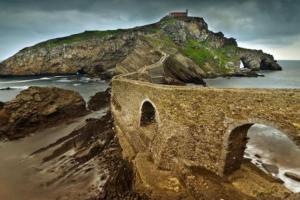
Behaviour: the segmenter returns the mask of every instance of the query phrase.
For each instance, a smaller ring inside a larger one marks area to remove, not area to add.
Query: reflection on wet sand
[[[245,153],[245,157],[250,158],[254,164],[267,173],[271,173],[272,175],[277,177],[284,181],[284,185],[289,189],[294,192],[300,192],[300,182],[294,180],[284,175],[285,172],[292,172],[300,175],[300,149],[283,133],[278,130],[271,127],[259,124],[255,124],[249,129],[248,133],[249,141]]]

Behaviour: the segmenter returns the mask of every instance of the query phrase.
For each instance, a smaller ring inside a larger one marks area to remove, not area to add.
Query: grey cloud
[[[158,20],[168,12],[172,10],[182,10],[188,8],[192,15],[201,16],[205,18],[211,28],[215,31],[223,31],[225,35],[234,37],[243,42],[259,41],[268,45],[290,45],[295,37],[300,36],[300,1],[296,0],[246,0],[242,1],[238,0],[192,0],[188,1],[176,0],[153,0],[149,1],[133,0],[111,0],[107,1],[91,0],[53,0],[49,1],[27,0],[0,0],[0,59],[6,57],[10,54],[27,45],[31,45],[37,42],[54,37],[64,36],[89,29],[109,29],[130,27],[154,22]]]

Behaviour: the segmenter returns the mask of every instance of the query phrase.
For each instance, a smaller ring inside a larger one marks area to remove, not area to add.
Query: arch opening
[[[227,143],[227,148],[224,169],[224,175],[230,175],[240,168],[243,162],[249,161],[265,173],[283,180],[286,187],[292,191],[296,192],[300,192],[300,180],[296,180],[300,175],[300,149],[286,134],[275,128],[262,124],[254,124],[250,123],[248,124],[244,124],[233,129],[230,133]]]
[[[240,69],[245,69],[245,67],[244,63],[242,59],[240,59],[240,67],[239,65]]]
[[[156,122],[156,111],[153,105],[149,101],[145,101],[142,106],[141,111],[140,126],[149,126],[147,125],[155,124]]]

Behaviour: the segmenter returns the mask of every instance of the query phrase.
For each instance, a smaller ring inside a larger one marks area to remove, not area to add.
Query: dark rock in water
[[[80,116],[87,113],[84,99],[76,92],[59,88],[35,87],[31,87],[28,89],[23,91],[14,99],[5,104],[0,112],[0,130],[8,139],[17,139],[35,131],[41,128],[53,126],[72,118]]]
[[[7,87],[3,88],[0,88],[0,90],[11,90],[13,88]]]
[[[236,72],[232,74],[229,75],[232,77],[261,77],[265,76],[263,74],[259,74],[254,71],[249,70],[251,71],[246,70],[242,71]]]
[[[270,164],[262,163],[263,168],[270,173],[274,174],[278,174],[279,172],[279,168],[277,166]]]
[[[279,65],[272,55],[264,53],[263,51],[259,50],[253,50],[241,48],[239,50],[239,54],[242,62],[243,62],[244,67],[250,69],[258,71],[259,70],[282,70],[281,66]]]
[[[88,102],[88,108],[91,110],[95,111],[100,110],[100,109],[105,107],[108,106],[108,105],[110,101],[110,96],[111,88],[108,88],[107,90],[103,92],[99,92],[97,93],[93,96],[91,98]]]
[[[262,157],[258,154],[255,154],[255,157],[260,158]]]
[[[295,180],[293,181],[297,181],[300,182],[300,175],[292,172],[285,172],[284,175],[289,178]]]

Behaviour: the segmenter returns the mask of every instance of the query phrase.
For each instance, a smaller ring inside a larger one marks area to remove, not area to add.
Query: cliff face
[[[190,77],[196,80],[204,77],[208,77],[233,74],[240,71],[239,67],[241,59],[247,69],[255,70],[264,69],[277,70],[281,69],[272,56],[264,53],[261,51],[238,48],[235,39],[231,38],[227,38],[221,33],[214,33],[209,30],[207,24],[202,18],[196,17],[164,17],[157,23],[125,30],[103,31],[90,31],[62,38],[55,39],[40,43],[34,46],[26,48],[1,63],[0,64],[0,75],[4,76],[15,75],[70,74],[78,72],[86,73],[92,76],[99,76],[105,78],[110,78],[117,73],[125,73],[135,71],[158,60],[162,51],[170,55],[171,61],[167,62],[165,67],[172,77],[181,77],[181,80],[188,81],[186,77]],[[187,75],[180,75],[181,71],[185,71]],[[175,69],[171,69],[175,64]]]
[[[53,74],[74,74],[79,71],[93,75],[109,75],[111,70],[115,67],[115,65],[126,57],[133,47],[134,40],[136,36],[132,33],[127,32],[123,34],[116,34],[116,33],[105,35],[90,34],[88,31],[79,36],[84,38],[76,40],[77,39],[64,38],[57,40],[51,40],[22,50],[13,56],[1,63],[0,68],[0,75],[30,75]],[[88,37],[83,37],[83,35],[91,35]]]

